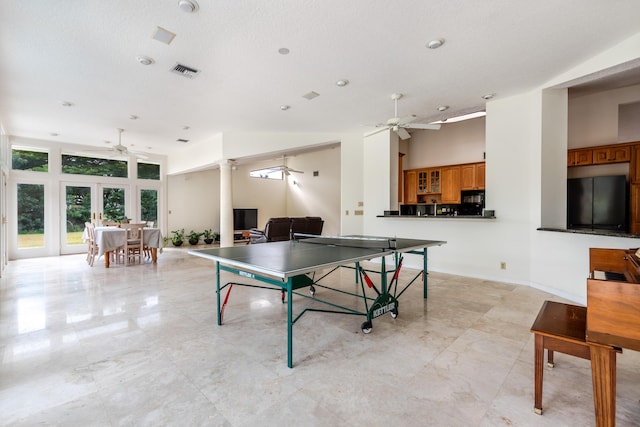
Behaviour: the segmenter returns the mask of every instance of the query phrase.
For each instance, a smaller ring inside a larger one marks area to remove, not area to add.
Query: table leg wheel
[[[554,362],[547,362],[547,366],[550,368],[554,368],[555,364]]]
[[[542,415],[543,413],[543,409],[541,408],[534,408],[534,412],[538,415]]]
[[[314,286],[312,285],[310,285],[309,291],[311,296],[314,296],[316,291]]]
[[[370,321],[366,321],[362,323],[361,328],[361,329],[364,334],[368,334],[371,333],[372,329],[372,322]]]
[[[397,319],[398,314],[398,310],[396,309],[394,309],[390,311],[390,313],[391,317],[395,319],[396,317]]]

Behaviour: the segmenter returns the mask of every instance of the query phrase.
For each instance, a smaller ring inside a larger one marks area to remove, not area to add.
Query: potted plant
[[[183,242],[184,234],[184,229],[179,229],[181,230],[176,230],[171,232],[172,236],[171,240],[173,245],[177,247],[181,246]]]
[[[207,244],[211,244],[214,240],[215,238],[215,234],[214,232],[213,234],[211,229],[205,229],[203,233],[202,234],[204,238],[204,242]]]
[[[200,237],[204,234],[202,233],[198,233],[192,230],[191,230],[188,236],[188,240],[191,245],[196,245],[199,243]]]

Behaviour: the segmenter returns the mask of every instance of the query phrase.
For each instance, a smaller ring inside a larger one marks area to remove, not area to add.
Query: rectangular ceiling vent
[[[182,64],[176,63],[176,64],[170,71],[173,73],[192,79],[196,77],[200,72],[201,71],[188,66]]]
[[[175,141],[183,143],[188,143],[189,141],[190,140],[180,138]]]

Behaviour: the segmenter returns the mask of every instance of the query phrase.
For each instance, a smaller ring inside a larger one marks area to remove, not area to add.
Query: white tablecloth
[[[108,251],[112,251],[125,244],[126,237],[126,233],[125,229],[114,227],[95,227],[96,242],[98,246],[98,258]],[[153,248],[163,248],[163,238],[159,228],[144,228],[143,233],[143,239],[145,246]],[[88,234],[86,230],[83,234],[83,239],[88,240]]]

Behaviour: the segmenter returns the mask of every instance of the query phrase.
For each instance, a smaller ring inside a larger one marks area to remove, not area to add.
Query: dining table
[[[98,258],[104,254],[104,267],[109,269],[110,265],[111,252],[125,245],[126,235],[126,230],[122,228],[110,226],[109,227],[101,226],[95,228],[95,237],[98,248]],[[144,246],[150,248],[152,261],[154,264],[157,263],[157,256],[158,248],[163,248],[163,238],[159,228],[147,228],[146,226],[143,230],[143,238]],[[86,229],[82,237],[88,239],[88,233]]]

